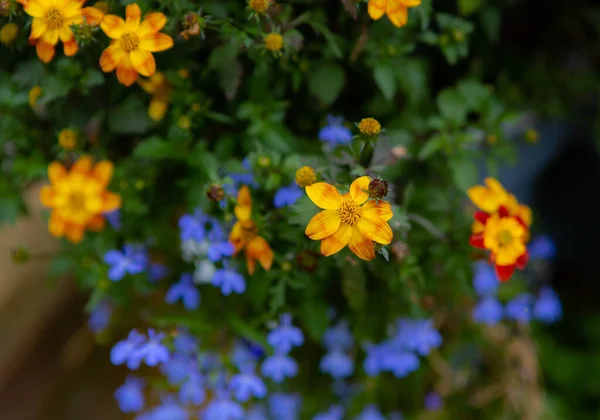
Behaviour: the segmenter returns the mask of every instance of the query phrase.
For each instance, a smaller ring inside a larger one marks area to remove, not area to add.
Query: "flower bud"
[[[359,122],[358,127],[361,135],[370,137],[379,135],[381,131],[381,125],[376,119],[368,117],[370,118],[364,118]]]
[[[8,23],[0,29],[0,42],[5,45],[10,45],[17,39],[19,32],[19,26],[14,23]]]
[[[388,192],[388,185],[387,181],[380,179],[374,179],[369,183],[368,190],[370,197],[376,199],[380,200],[387,196]]]
[[[225,193],[223,189],[220,185],[212,184],[209,188],[207,192],[207,195],[209,199],[213,201],[218,202],[224,199],[225,197]]]
[[[316,182],[316,174],[313,168],[308,166],[303,166],[297,170],[295,176],[295,180],[298,185],[303,188],[311,185]]]

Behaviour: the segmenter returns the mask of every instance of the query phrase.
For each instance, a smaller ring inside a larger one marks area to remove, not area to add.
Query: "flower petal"
[[[371,220],[374,218],[380,218],[387,222],[389,220],[393,217],[393,215],[390,203],[386,201],[371,200],[364,204],[362,208],[363,210],[363,217]]]
[[[96,215],[89,221],[87,226],[90,230],[98,232],[104,229],[105,225],[105,218],[101,215]]]
[[[81,242],[83,238],[84,228],[84,226],[76,224],[68,224],[66,227],[66,236],[68,240],[72,243],[76,244]]]
[[[321,254],[325,256],[330,256],[338,252],[344,248],[348,243],[352,235],[353,230],[351,226],[345,223],[341,223],[337,231],[333,234],[325,238],[321,242]]]
[[[106,213],[121,208],[121,197],[117,194],[110,192],[104,192],[102,195],[103,204],[101,212]]]
[[[166,25],[167,21],[166,16],[162,13],[158,12],[149,13],[141,24],[138,31],[138,35],[141,37],[151,33],[155,33],[159,31]]]
[[[374,20],[377,20],[381,18],[385,12],[385,11],[387,0],[369,0],[368,5],[368,13],[370,17]]]
[[[50,216],[48,223],[48,227],[49,233],[53,236],[58,237],[62,237],[64,234],[66,229],[66,225],[63,219],[59,217],[56,211],[53,211]]]
[[[60,6],[62,16],[67,19],[81,15],[82,11],[81,7],[85,2],[85,0],[75,0],[67,2],[61,8]]]
[[[63,43],[70,40],[74,38],[74,36],[70,28],[68,27],[63,26],[57,30],[59,38]]]
[[[95,178],[101,183],[103,187],[106,187],[109,183],[112,177],[114,169],[114,165],[109,161],[101,161],[96,164],[93,169],[92,173]]]
[[[76,172],[87,175],[91,170],[92,168],[93,163],[93,159],[89,156],[82,156],[75,162],[71,168],[71,169],[70,173],[74,173]]]
[[[83,16],[89,25],[95,26],[101,23],[105,17],[105,15],[103,11],[95,7],[87,7],[82,9]]]
[[[496,273],[500,281],[505,281],[509,280],[512,275],[515,271],[516,265],[512,264],[514,265],[504,266],[500,266],[496,265],[495,268]]]
[[[24,3],[22,3],[24,7],[24,11],[29,15],[33,17],[43,17],[45,13],[45,8],[36,0],[29,0]]]
[[[55,192],[53,188],[51,186],[45,185],[47,186],[42,186],[39,193],[40,202],[46,207],[50,208],[55,207],[55,203],[54,200],[55,196]]]
[[[237,205],[242,206],[252,207],[252,200],[249,188],[245,185],[242,185],[239,190],[237,196]]]
[[[267,241],[263,238],[259,236],[255,236],[247,245],[246,250],[246,256],[253,259],[257,259],[265,271],[269,271],[272,265],[274,254]]]
[[[58,30],[54,29],[53,31],[49,29],[43,33],[41,39],[45,42],[51,45],[55,45],[58,41],[59,38],[58,33],[59,35]]]
[[[484,241],[484,237],[483,233],[478,233],[470,236],[469,240],[469,244],[474,247],[480,249],[485,249]]]
[[[352,228],[352,235],[348,244],[351,251],[360,258],[364,260],[369,261],[375,258],[374,248],[373,243],[371,239],[366,233],[362,231],[358,224]]]
[[[130,59],[133,66],[141,75],[146,76],[151,76],[156,70],[156,64],[153,55],[149,52],[138,48],[130,53]]]
[[[368,190],[370,179],[368,176],[363,176],[353,181],[350,187],[350,194],[352,198],[357,204],[361,205],[367,201],[369,197]]]
[[[336,210],[323,210],[313,217],[306,228],[305,233],[308,237],[314,240],[320,240],[332,235],[337,231],[341,224],[341,220]]]
[[[141,8],[135,3],[131,3],[126,8],[126,28],[127,32],[137,32],[140,24],[141,12]]]
[[[78,45],[74,36],[72,38],[66,41],[63,41],[63,45],[64,53],[67,56],[72,56],[76,54],[78,50]]]
[[[413,7],[415,7],[421,5],[422,1],[423,0],[402,0],[403,5],[408,8]]]
[[[390,226],[387,222],[380,218],[367,219],[363,217],[356,225],[374,241],[380,244],[388,244],[392,241],[393,237],[393,233]]]
[[[32,20],[32,22],[30,38],[40,38],[43,33],[47,30],[47,26],[44,19],[42,18],[37,18],[37,17]]]
[[[150,103],[148,110],[148,116],[154,121],[158,121],[162,120],[166,113],[168,109],[168,102],[157,98],[153,98]]]
[[[119,39],[122,35],[124,31],[125,27],[125,22],[121,17],[114,15],[105,15],[101,22],[100,26],[102,30],[109,38],[114,39]]]
[[[402,27],[407,23],[408,19],[408,13],[407,8],[403,5],[401,0],[388,0],[386,9],[386,13],[390,21],[397,27]]]
[[[138,72],[133,67],[130,60],[129,56],[125,53],[124,56],[120,63],[117,65],[116,72],[119,82],[126,86],[131,86],[137,80],[138,76]]]
[[[114,43],[105,49],[101,55],[99,62],[101,67],[104,72],[110,72],[114,70],[119,64],[122,61],[126,58],[126,54],[121,48],[118,43]]]
[[[48,165],[48,177],[51,183],[55,184],[59,182],[66,177],[68,173],[66,169],[60,162],[54,161]]]
[[[312,202],[322,209],[331,210],[336,210],[342,205],[342,197],[336,188],[329,184],[322,182],[318,182],[306,187],[305,190]]]
[[[139,48],[148,51],[153,52],[157,52],[166,50],[172,47],[174,43],[173,39],[169,36],[163,33],[151,33],[140,38]]]

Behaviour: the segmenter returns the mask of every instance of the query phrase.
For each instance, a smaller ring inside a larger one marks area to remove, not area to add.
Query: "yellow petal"
[[[93,195],[95,196],[87,197],[84,204],[84,206],[86,211],[93,214],[97,214],[103,212],[103,206],[104,204],[101,196]]]
[[[48,169],[48,177],[51,183],[53,184],[57,183],[62,180],[66,177],[68,173],[65,167],[59,162],[56,161],[49,164]]]
[[[140,24],[141,12],[141,8],[135,3],[131,3],[126,8],[126,32],[137,32]]]
[[[87,175],[91,170],[92,169],[93,161],[91,157],[89,156],[82,156],[75,162],[71,168],[71,173],[75,173],[75,172]]]
[[[95,179],[99,181],[102,187],[106,187],[109,183],[112,177],[114,170],[114,165],[110,161],[101,161],[96,164],[93,169],[92,173]]]
[[[254,260],[257,259],[265,271],[270,270],[273,262],[274,255],[272,250],[266,240],[259,236],[255,236],[248,244],[246,248],[246,252],[247,256]]]
[[[103,192],[102,197],[103,203],[101,212],[103,213],[113,211],[119,209],[121,206],[121,197],[117,194],[110,192]]]
[[[421,5],[422,0],[402,0],[402,4],[406,7],[408,8],[415,7]]]
[[[29,15],[33,17],[43,17],[45,13],[45,8],[36,0],[30,0],[24,3],[24,11]]]
[[[467,189],[467,194],[473,203],[482,210],[489,213],[497,211],[499,206],[503,201],[505,197],[499,195],[488,188],[483,186],[475,186]]]
[[[51,61],[55,54],[55,49],[54,45],[47,43],[40,39],[36,44],[36,52],[38,57],[42,62],[47,63]]]
[[[66,225],[63,219],[59,217],[56,211],[53,211],[49,218],[48,225],[48,229],[51,235],[58,237],[62,237],[64,234],[66,229]]]
[[[532,222],[532,212],[531,208],[525,205],[519,205],[518,211],[517,212],[517,216],[519,216],[524,223],[528,226],[530,226]]]
[[[377,20],[381,18],[385,12],[385,11],[387,0],[369,0],[368,7],[368,13],[370,17],[374,20]]]
[[[42,18],[37,18],[37,17],[32,20],[32,22],[30,38],[40,38],[42,34],[46,31],[47,27],[44,19]]]
[[[128,54],[124,53],[122,59],[118,64],[116,70],[117,78],[121,84],[127,86],[131,86],[137,80],[138,76],[138,72],[134,69],[132,65]]]
[[[141,24],[138,31],[139,36],[142,37],[145,35],[158,32],[166,25],[167,21],[166,17],[163,13],[157,12],[149,13]]]
[[[130,55],[130,59],[134,69],[138,71],[141,75],[146,76],[151,76],[156,70],[156,64],[153,56],[150,52],[138,48],[137,50],[131,51]]]
[[[72,38],[68,40],[63,42],[63,46],[64,52],[66,56],[72,56],[76,54],[78,50],[78,45],[76,40],[73,36]]]
[[[391,206],[389,202],[383,201],[371,200],[364,204],[362,208],[363,210],[363,217],[371,220],[374,218],[380,218],[387,222],[389,220],[393,217]]]
[[[105,16],[103,11],[97,8],[93,7],[87,7],[82,9],[82,14],[88,24],[94,26],[100,24]]]
[[[124,31],[125,27],[125,21],[121,17],[114,15],[106,15],[101,21],[100,26],[104,33],[109,37],[113,39],[119,39],[122,35]]]
[[[388,0],[386,9],[386,13],[389,19],[396,27],[400,27],[404,26],[407,22],[408,18],[408,12],[406,7],[402,4],[401,0]]]
[[[157,98],[151,100],[148,110],[148,114],[150,118],[154,121],[159,121],[163,118],[167,111],[168,107],[168,102]]]
[[[350,187],[350,194],[352,198],[356,203],[360,205],[367,201],[369,197],[368,190],[370,179],[368,176],[363,176],[353,181]]]
[[[64,42],[70,41],[70,40],[74,38],[74,36],[70,28],[68,27],[63,26],[57,30],[58,32],[59,39]]]
[[[341,221],[337,211],[333,210],[323,210],[313,217],[306,228],[305,233],[308,237],[314,240],[320,240],[334,234],[338,229],[340,227]]]
[[[380,218],[367,219],[363,217],[357,224],[361,231],[366,234],[374,241],[381,244],[389,244],[393,237],[393,233],[390,227],[387,222]]]
[[[240,221],[247,221],[251,219],[251,214],[252,210],[251,207],[247,206],[235,206],[234,211],[236,218]]]
[[[55,204],[54,199],[56,194],[55,193],[54,189],[50,186],[46,185],[41,188],[39,194],[40,201],[45,207],[49,207],[50,208],[55,207]]]
[[[245,185],[241,186],[238,192],[237,199],[237,204],[240,206],[252,207],[252,200],[249,188]]]
[[[55,45],[58,41],[59,37],[59,33],[58,30],[54,29],[47,29],[42,35],[41,39],[45,42],[51,45]]]
[[[127,57],[125,52],[121,49],[118,43],[114,43],[105,49],[101,55],[99,62],[100,66],[104,72],[109,72],[114,70],[119,64],[122,61]]]
[[[322,209],[335,210],[341,206],[342,202],[342,197],[336,188],[329,184],[322,182],[318,182],[306,187],[305,190],[312,202]]]
[[[247,268],[249,275],[253,275],[255,271],[256,260],[253,258],[248,254],[246,254]]]
[[[322,255],[326,256],[330,256],[338,252],[344,248],[348,243],[352,234],[353,229],[349,224],[342,223],[338,229],[335,233],[325,238],[321,242],[321,251]]]
[[[68,224],[66,228],[66,236],[70,242],[76,244],[81,242],[83,238],[84,231],[84,227],[82,225],[76,224]]]
[[[82,15],[82,5],[86,2],[83,0],[79,0],[75,1],[66,2],[61,9],[60,7],[62,16],[66,19],[72,18],[78,16]]]
[[[140,38],[139,48],[148,51],[152,52],[156,52],[163,51],[172,47],[174,43],[172,38],[166,34],[160,33],[150,33]]]
[[[375,258],[374,247],[371,238],[362,231],[359,227],[359,225],[355,225],[352,230],[352,234],[348,245],[351,251],[360,258],[364,260],[369,261]]]
[[[89,221],[87,226],[90,230],[95,231],[97,232],[102,230],[105,226],[105,218],[101,215],[97,215]]]

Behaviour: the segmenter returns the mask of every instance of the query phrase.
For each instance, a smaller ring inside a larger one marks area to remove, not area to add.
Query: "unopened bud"
[[[219,202],[225,198],[225,192],[223,188],[219,185],[211,185],[208,190],[207,193],[208,198],[213,201],[218,202]]]
[[[388,192],[388,185],[387,181],[380,179],[374,179],[369,183],[368,190],[369,194],[371,198],[378,199],[378,200],[382,199],[387,196]]]

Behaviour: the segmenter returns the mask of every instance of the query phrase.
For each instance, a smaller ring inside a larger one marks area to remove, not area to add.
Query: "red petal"
[[[477,211],[476,213],[475,211],[474,217],[477,221],[485,225],[487,221],[490,216],[489,214],[481,211]]]
[[[529,230],[529,229],[528,225],[524,222],[520,216],[514,216],[514,217],[525,229]]]
[[[496,265],[495,268],[496,273],[499,279],[504,282],[505,281],[509,280],[513,273],[514,273],[516,265],[514,263],[513,265],[507,266],[500,266]]]
[[[469,244],[474,247],[481,249],[485,249],[484,244],[483,234],[475,234],[470,236],[469,240]]]
[[[499,215],[501,218],[510,216],[509,215],[509,212],[507,208],[505,206],[501,205],[498,210],[499,214]]]
[[[522,269],[520,270],[524,269],[528,262],[529,256],[527,251],[519,257],[516,262],[516,264],[517,268]]]

